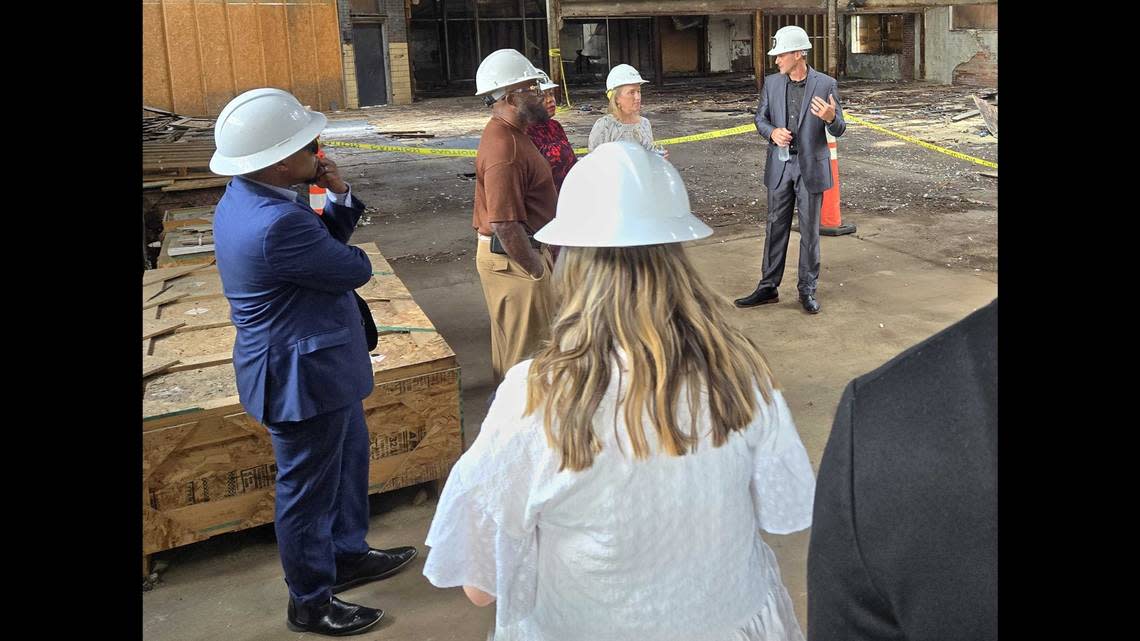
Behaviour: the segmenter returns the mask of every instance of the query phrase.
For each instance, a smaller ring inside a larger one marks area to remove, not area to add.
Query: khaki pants
[[[549,336],[556,311],[556,303],[551,282],[553,264],[549,251],[545,247],[541,251],[546,271],[540,279],[534,279],[517,263],[505,255],[491,253],[489,240],[480,238],[478,244],[476,264],[490,316],[492,364],[496,385],[512,366],[531,356]]]

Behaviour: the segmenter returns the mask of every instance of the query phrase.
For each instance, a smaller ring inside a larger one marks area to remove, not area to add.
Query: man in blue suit
[[[797,209],[801,236],[797,287],[801,305],[808,314],[818,313],[821,307],[815,297],[820,268],[819,232],[823,193],[832,187],[830,159],[825,130],[837,138],[845,132],[845,125],[835,79],[807,66],[806,54],[812,47],[806,32],[799,26],[786,26],[776,32],[774,47],[767,53],[774,56],[780,72],[766,77],[755,119],[757,130],[769,141],[764,178],[768,193],[768,213],[761,278],[753,294],[734,300],[737,307],[749,307],[778,302],[778,288],[782,279],[790,233],[793,208]]]
[[[369,440],[361,401],[371,393],[374,382],[362,314],[353,292],[372,278],[371,264],[364,251],[346,244],[365,206],[353,196],[331,159],[317,157],[318,136],[328,122],[324,114],[308,111],[289,92],[266,88],[244,92],[222,110],[215,127],[216,151],[209,166],[216,174],[234,176],[214,213],[216,260],[237,333],[232,357],[241,401],[248,414],[268,427],[277,463],[275,527],[289,595],[287,622],[289,629],[337,636],[359,633],[378,623],[383,611],[347,603],[331,595],[344,589],[392,575],[417,555],[415,547],[376,550],[367,545]],[[330,191],[323,215],[319,215],[289,187],[310,182]]]

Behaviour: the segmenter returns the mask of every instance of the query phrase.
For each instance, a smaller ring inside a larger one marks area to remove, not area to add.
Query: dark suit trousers
[[[346,407],[301,421],[268,424],[277,464],[275,525],[280,555],[290,593],[295,601],[308,605],[322,604],[329,600],[336,577],[336,557],[360,556],[368,550],[366,540],[369,516],[368,487],[369,439],[361,401],[356,401]]]
[[[819,228],[823,193],[809,193],[804,185],[796,156],[786,163],[779,185],[774,189],[769,189],[767,198],[768,212],[762,272],[760,287],[778,288],[783,276],[790,233],[793,208],[798,212],[800,235],[800,247],[797,288],[800,295],[814,295],[820,270]]]

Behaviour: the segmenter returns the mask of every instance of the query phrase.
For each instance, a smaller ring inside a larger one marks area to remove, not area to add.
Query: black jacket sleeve
[[[808,560],[808,641],[853,641],[863,639],[903,639],[890,615],[890,605],[873,583],[867,571],[857,537],[854,508],[853,458],[854,407],[857,381],[851,381],[844,391],[818,473]]]

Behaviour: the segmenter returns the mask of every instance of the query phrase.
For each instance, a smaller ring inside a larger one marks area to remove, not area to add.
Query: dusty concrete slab
[[[878,221],[853,236],[822,239],[822,273],[818,292],[822,313],[809,317],[799,307],[794,288],[799,237],[793,233],[780,303],[749,310],[734,310],[730,317],[761,346],[786,394],[813,466],[817,468],[845,382],[871,369],[992,300],[997,294],[997,274],[942,264],[942,256],[914,246],[886,221]],[[305,637],[285,629],[284,616],[287,595],[270,526],[222,537],[160,555],[169,565],[159,586],[143,595],[143,636],[150,641],[255,641]],[[465,423],[468,441],[474,437],[485,412],[485,397],[490,392],[487,319],[470,255],[449,259],[447,269],[428,260],[397,262],[397,270],[457,353],[463,367]],[[422,576],[422,557],[410,569],[386,581],[359,587],[343,595],[346,599],[388,610],[380,628],[357,638],[396,641],[483,641],[493,612],[469,605],[459,590],[436,590]],[[690,246],[691,258],[707,283],[730,300],[751,290],[758,276],[763,238],[753,229],[739,227]],[[416,506],[416,488],[375,497],[370,543],[381,546],[413,543],[421,547],[436,504],[433,498]],[[806,612],[806,561],[808,532],[787,536],[765,536],[778,556],[784,578],[802,623]],[[444,226],[462,234],[462,219]],[[410,244],[431,245],[422,235]]]

